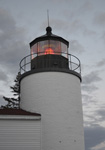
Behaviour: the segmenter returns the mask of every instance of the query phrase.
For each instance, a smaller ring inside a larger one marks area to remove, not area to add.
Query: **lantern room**
[[[47,27],[46,30],[46,34],[42,36],[37,38],[30,43],[30,44],[32,59],[36,57],[36,56],[45,55],[49,54],[62,55],[67,58],[69,44],[70,43],[61,37],[57,36],[53,34],[52,33],[52,29],[51,27]]]
[[[20,62],[20,73],[25,75],[26,74],[30,72],[35,72],[56,70],[57,71],[63,71],[76,73],[80,77],[81,72],[81,68],[80,61],[77,57],[73,55],[68,52],[69,44],[69,42],[63,38],[59,36],[53,34],[52,32],[52,28],[48,26],[46,29],[46,34],[42,36],[38,37],[31,42],[30,43],[30,54],[24,57]]]
[[[54,67],[63,68],[68,67],[68,52],[69,42],[64,39],[61,37],[57,36],[53,34],[52,33],[52,29],[51,27],[47,27],[46,30],[46,34],[42,36],[37,38],[30,43],[31,55],[31,69],[41,68],[45,67],[44,68],[48,67],[47,68],[53,67],[56,68]]]
[[[61,55],[65,55],[63,56],[67,57],[67,51],[68,53],[67,45],[66,45],[60,41],[54,40],[47,39],[49,40],[40,41],[34,44],[31,48],[32,59],[36,57],[37,56],[50,54]]]

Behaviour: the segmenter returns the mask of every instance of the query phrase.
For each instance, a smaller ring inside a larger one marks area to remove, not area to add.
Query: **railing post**
[[[79,63],[80,73],[81,75],[81,62],[79,60]]]
[[[71,53],[70,55],[70,68],[72,71],[72,67],[71,58]]]
[[[24,60],[24,72],[26,72],[26,57]]]

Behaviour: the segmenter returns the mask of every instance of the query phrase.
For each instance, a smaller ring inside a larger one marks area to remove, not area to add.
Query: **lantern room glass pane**
[[[49,54],[56,55],[61,55],[67,58],[67,52],[68,54],[67,45],[59,41],[51,40],[44,40],[46,41],[41,41],[37,43],[31,47],[31,51],[32,59],[36,57],[37,56],[45,55]]]
[[[31,57],[32,59],[37,56],[37,44],[36,44],[32,46],[31,49]]]

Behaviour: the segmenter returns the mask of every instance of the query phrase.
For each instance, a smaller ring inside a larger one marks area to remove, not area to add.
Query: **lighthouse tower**
[[[81,95],[81,89],[80,85],[81,81],[81,68],[79,59],[75,56],[68,53],[69,42],[61,37],[52,34],[52,28],[48,26],[46,29],[46,34],[33,40],[30,44],[31,53],[27,56],[22,59],[20,63],[21,76],[20,81],[20,87],[21,95],[20,108],[28,112],[37,113],[41,114],[41,135],[40,139],[41,145],[41,150],[84,150],[84,143],[83,120],[82,108]]]

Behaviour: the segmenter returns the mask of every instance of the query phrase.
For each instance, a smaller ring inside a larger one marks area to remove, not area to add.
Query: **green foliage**
[[[9,87],[13,90],[10,92],[13,92],[13,97],[11,98],[3,96],[3,99],[8,103],[4,106],[1,106],[1,108],[10,108],[19,109],[20,105],[20,88],[19,83],[20,73],[19,71],[18,75],[17,75],[15,80],[13,81],[15,82],[14,86]]]

